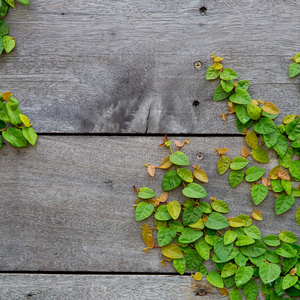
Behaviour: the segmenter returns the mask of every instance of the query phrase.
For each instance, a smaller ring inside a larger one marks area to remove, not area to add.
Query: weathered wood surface
[[[173,300],[200,300],[218,300],[222,297],[218,289],[213,287],[204,278],[201,282],[197,282],[189,276],[148,275],[51,275],[9,274],[4,274],[0,276],[1,289],[0,290],[0,298],[7,300],[56,300],[58,299],[69,300],[79,299],[84,300],[107,299],[116,300],[123,299],[164,300],[168,299]],[[200,290],[206,292],[204,296],[199,296]],[[228,300],[230,297],[224,297],[223,300]],[[259,295],[258,299],[265,299]]]
[[[261,98],[274,101],[284,114],[293,113],[299,106],[299,79],[289,79],[287,73],[290,57],[299,51],[300,45],[298,28],[300,21],[300,1],[222,0],[199,1],[161,0],[140,1],[136,0],[94,1],[44,0],[32,0],[29,7],[17,4],[15,10],[11,9],[7,18],[13,36],[17,38],[17,47],[11,54],[0,56],[1,90],[11,90],[20,101],[24,112],[34,121],[37,132],[89,133],[237,133],[233,117],[224,124],[218,115],[227,111],[225,102],[213,104],[212,97],[216,82],[205,81],[205,71],[211,63],[210,54],[214,51],[225,58],[225,64],[235,69],[242,79],[249,79],[251,83],[250,93],[254,99]],[[198,72],[193,66],[195,61],[202,61],[203,68]],[[207,8],[207,12],[201,15],[198,9],[203,6]],[[192,104],[196,99],[201,104],[195,108]]]
[[[0,239],[0,271],[48,271],[137,272],[176,273],[171,263],[164,269],[159,262],[162,258],[159,248],[145,254],[141,249],[145,247],[142,240],[140,227],[144,222],[135,222],[133,205],[136,198],[132,186],[148,186],[161,193],[161,181],[165,172],[161,170],[153,179],[147,174],[144,162],[159,165],[163,158],[168,155],[168,149],[156,146],[161,142],[161,137],[87,137],[83,136],[71,137],[62,136],[58,137],[40,137],[36,146],[23,149],[17,149],[5,144],[1,152],[0,161],[2,178],[5,184],[1,190],[0,215],[1,224]],[[245,139],[238,137],[229,138],[217,137],[194,137],[185,150],[189,157],[192,165],[200,163],[210,178],[210,182],[204,185],[208,192],[208,197],[204,200],[210,202],[209,197],[213,196],[227,201],[231,209],[229,216],[235,216],[241,213],[251,215],[255,207],[250,195],[251,183],[244,183],[234,189],[229,188],[228,173],[218,176],[216,166],[218,155],[215,151],[215,147],[230,147],[230,157],[238,156]],[[274,210],[275,197],[271,192],[267,199],[258,206],[264,218],[264,222],[253,221],[255,225],[259,226],[263,235],[275,233],[292,228],[296,235],[300,236],[299,228],[294,217],[298,203],[288,212],[276,218]],[[181,193],[170,192],[169,200],[185,201]],[[270,168],[277,164],[277,158],[272,154],[270,164],[264,167]],[[197,152],[203,152],[203,159],[199,161],[196,157]],[[146,222],[152,225],[153,218]],[[250,158],[251,164],[258,165]]]

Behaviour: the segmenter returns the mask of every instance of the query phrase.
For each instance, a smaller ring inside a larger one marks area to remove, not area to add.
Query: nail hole
[[[199,11],[201,15],[206,14],[207,10],[207,8],[205,7],[201,7],[199,10]]]
[[[65,15],[65,13],[61,13],[61,15]]]
[[[33,296],[32,293],[28,293],[27,296],[28,298]]]
[[[196,296],[203,296],[207,294],[206,290],[202,289],[198,289],[200,290],[196,291]]]
[[[202,63],[200,61],[196,61],[194,64],[195,69],[200,70],[202,66]]]
[[[196,157],[198,158],[196,159],[202,160],[203,159],[203,155],[200,151],[199,153],[197,153]]]
[[[199,101],[195,100],[192,105],[195,107],[196,107],[200,104]]]

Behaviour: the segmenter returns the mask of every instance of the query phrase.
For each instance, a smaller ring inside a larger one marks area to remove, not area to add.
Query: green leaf
[[[200,219],[202,215],[202,211],[200,207],[196,206],[197,207],[191,206],[185,209],[183,213],[183,222],[184,226],[187,226],[195,223]]]
[[[233,70],[229,68],[225,68],[227,69],[224,69],[220,76],[221,79],[224,80],[233,80],[238,78],[238,74]]]
[[[22,132],[25,138],[31,145],[35,145],[35,144],[37,140],[37,135],[32,128],[33,127],[26,127],[22,129]]]
[[[216,101],[220,101],[225,99],[228,98],[229,94],[230,96],[232,92],[225,92],[224,89],[223,89],[221,84],[219,84],[216,88],[214,93],[213,100]]]
[[[215,212],[213,212],[207,217],[208,221],[204,222],[205,227],[212,229],[219,230],[223,229],[229,226],[229,223],[225,216],[222,215],[222,214]]]
[[[179,202],[177,201],[172,201],[167,204],[167,208],[169,213],[174,220],[175,220],[179,217],[181,210],[181,206]]]
[[[169,244],[162,247],[161,251],[163,255],[169,258],[176,259],[184,257],[179,247],[172,243]]]
[[[195,183],[191,183],[187,185],[188,186],[184,188],[182,192],[184,196],[191,198],[203,198],[207,196],[207,192],[206,191],[201,185]]]
[[[158,230],[157,237],[158,243],[161,247],[166,245],[172,242],[172,241],[175,237],[177,232],[176,231],[176,230],[172,228],[167,228],[165,225]]]
[[[168,191],[174,189],[179,186],[182,181],[182,179],[177,173],[175,170],[171,170],[167,172],[163,179],[162,184],[162,190],[164,191]]]
[[[300,148],[300,139],[298,139],[296,140],[291,143],[291,147],[296,148]]]
[[[282,284],[282,289],[285,290],[293,286],[297,283],[298,279],[298,276],[295,275],[293,276],[289,274],[287,274],[284,278]]]
[[[245,90],[248,90],[249,86],[249,81],[245,80],[242,80],[237,82],[237,87]]]
[[[12,145],[16,147],[25,147],[27,146],[27,142],[22,133],[19,129],[12,127],[11,127],[4,131],[2,133],[3,138],[9,142]]]
[[[280,192],[284,191],[284,189],[281,183],[281,180],[277,179],[278,180],[272,180],[272,188],[274,192]]]
[[[263,242],[269,246],[274,247],[275,247],[279,246],[281,242],[280,241],[278,236],[274,235],[268,235],[264,237],[263,238]]]
[[[290,271],[290,269],[294,267],[298,261],[298,256],[296,255],[295,257],[289,258],[284,258],[281,262],[282,267],[283,265],[282,272],[285,273],[286,273]],[[297,275],[297,272],[296,273]]]
[[[236,87],[235,92],[229,98],[230,101],[237,104],[251,104],[251,97],[247,91],[243,89],[237,88]]]
[[[254,239],[261,239],[261,235],[260,231],[258,227],[254,225],[249,226],[244,229],[245,234]]]
[[[232,218],[229,221],[229,223],[231,227],[235,227],[236,228],[241,227],[246,225],[245,221],[242,218],[236,217]]]
[[[239,235],[241,236],[238,236],[236,243],[235,242],[236,246],[242,247],[240,246],[245,246],[249,245],[254,244],[255,240],[252,238],[248,236],[244,235]]]
[[[200,256],[197,251],[192,249],[193,250],[189,250],[186,255],[186,265],[188,270],[191,271],[197,268],[201,264],[203,260]]]
[[[261,114],[262,108],[259,107],[253,104],[248,104],[247,107],[247,112],[251,119],[256,120],[258,120],[261,116]]]
[[[239,252],[238,249],[234,248],[233,248],[232,252],[231,252],[229,257],[225,260],[227,261],[221,261],[216,254],[213,255],[212,260],[216,263],[225,263],[233,259],[237,256]]]
[[[286,132],[290,139],[294,140],[299,139],[300,139],[300,117],[298,117],[298,118],[287,124],[286,128]]]
[[[295,201],[295,197],[291,195],[282,194],[276,199],[275,206],[275,211],[277,215],[279,215],[285,212],[290,209],[293,205]]]
[[[169,224],[170,228],[173,228],[177,231],[175,232],[182,232],[182,231],[184,228],[181,222],[172,220],[168,222],[168,226]]]
[[[276,126],[274,122],[270,119],[266,117],[261,117],[258,122],[255,123],[253,127],[254,131],[260,134],[269,134],[276,131]]]
[[[225,173],[228,169],[230,165],[231,160],[229,159],[231,158],[223,156],[219,159],[218,164],[218,166],[217,166],[219,174],[221,175]]]
[[[241,247],[240,250],[245,256],[252,257],[257,257],[264,254],[267,250],[267,247],[260,241],[262,240],[255,240],[255,243],[247,246]]]
[[[267,251],[263,256],[264,260],[266,260],[272,263],[280,263],[280,259],[278,255],[277,255],[275,251],[271,250],[267,250]]]
[[[0,102],[0,120],[1,120],[5,122],[10,122],[10,118],[7,111],[7,107],[6,104],[1,101]]]
[[[292,232],[288,231],[283,231],[279,234],[279,238],[282,242],[289,243],[295,243],[299,240],[297,238]]]
[[[157,211],[154,216],[156,220],[161,221],[167,221],[171,219],[172,219],[172,218],[169,213],[167,207],[167,205],[160,205],[157,209]]]
[[[258,147],[258,139],[256,133],[252,130],[248,132],[246,136],[246,142],[249,147],[253,149],[257,149]]]
[[[176,151],[175,153],[169,156],[170,161],[175,164],[178,165],[182,166],[186,166],[190,164],[188,157],[184,153],[180,151]]]
[[[240,119],[236,118],[236,124],[237,128],[240,133],[243,133],[244,129],[248,129],[253,124],[253,120],[249,120],[246,124],[242,124],[239,120]]]
[[[8,25],[4,19],[0,19],[0,36],[3,37],[8,35],[9,33],[9,29]]]
[[[210,250],[211,248],[209,244],[202,238],[199,238],[195,244],[196,249],[201,257],[205,260],[209,260],[210,256]]]
[[[148,199],[152,198],[156,196],[155,192],[151,189],[147,187],[143,187],[139,189],[138,197],[142,199]]]
[[[232,289],[229,294],[231,300],[242,300],[242,296],[240,292],[236,289]]]
[[[17,125],[22,123],[21,118],[20,120],[20,116],[21,112],[20,109],[12,110],[7,106],[7,112],[9,116],[10,120],[10,121],[13,125]]]
[[[293,195],[295,197],[300,197],[300,189],[298,188],[292,187],[292,190],[291,195]]]
[[[183,275],[185,271],[186,267],[186,261],[185,257],[184,257],[177,259],[173,259],[173,263],[174,267],[177,271],[179,274]]]
[[[215,70],[213,66],[211,66],[207,69],[206,74],[206,80],[213,80],[219,77],[222,72],[222,70]]]
[[[219,200],[215,200],[217,201],[214,201],[211,205],[214,211],[216,211],[220,213],[229,213],[230,211],[229,207],[225,201]]]
[[[218,239],[214,244],[214,248],[215,254],[219,257],[221,261],[226,261],[231,253],[233,249],[233,244],[225,245],[224,244],[223,239]]]
[[[263,135],[265,144],[267,148],[272,148],[277,142],[279,136],[277,132],[275,131],[276,132],[271,132],[273,133]]]
[[[181,235],[179,237],[179,242],[184,244],[191,243],[195,241],[200,238],[203,234],[203,232],[198,230],[193,230],[192,228],[186,227],[185,227],[181,233]]]
[[[288,168],[292,165],[292,161],[291,159],[293,155],[294,152],[292,148],[288,148],[284,156],[279,158],[280,165],[284,167],[284,168]]]
[[[223,278],[227,278],[235,274],[237,270],[237,266],[235,264],[231,263],[227,263],[223,268],[221,273],[221,277]]]
[[[234,81],[232,80],[221,80],[221,85],[224,91],[227,92],[227,93],[232,91],[234,87]]]
[[[11,7],[15,7],[15,5],[14,0],[5,0],[7,4],[11,6]]]
[[[197,222],[189,225],[188,226],[192,228],[201,230],[204,229],[204,223],[202,219],[200,218]]]
[[[289,77],[291,77],[291,78],[296,76],[296,75],[300,74],[300,64],[299,64],[295,62],[291,64],[289,68]]]
[[[282,186],[287,194],[290,195],[292,190],[292,185],[290,180],[283,180],[282,178],[281,182]]]
[[[201,276],[206,276],[208,272],[206,266],[201,263],[197,268],[197,272],[199,272],[203,275]]]
[[[249,227],[252,223],[252,219],[247,215],[239,215],[237,216],[245,222],[244,228],[245,227]]]
[[[203,213],[208,214],[212,212],[212,208],[211,207],[208,203],[204,202],[199,202],[199,206],[201,209]]]
[[[233,170],[238,170],[242,169],[249,164],[249,160],[243,157],[235,157],[234,159],[233,157],[232,163],[231,161],[230,168]]]
[[[193,182],[193,175],[191,171],[185,168],[178,168],[177,170],[177,174],[185,181],[189,183]]]
[[[291,258],[296,256],[297,255],[297,251],[288,244],[284,243],[282,243],[280,247],[275,250],[276,253],[280,256],[287,258]]]
[[[250,119],[250,116],[248,114],[246,105],[238,104],[236,104],[236,114],[238,118],[242,124],[246,124]]]
[[[253,149],[252,151],[252,155],[255,160],[261,163],[269,163],[270,161],[268,154],[263,148],[259,147],[257,149]]]
[[[256,300],[257,298],[258,292],[258,288],[257,284],[254,280],[250,280],[250,281],[246,283],[243,290],[246,298],[248,300]]]
[[[208,273],[207,278],[208,282],[214,286],[218,288],[222,288],[224,287],[224,283],[220,275],[217,271],[213,270],[212,270]]]
[[[140,202],[136,208],[135,213],[135,215],[136,221],[140,221],[145,219],[149,217],[153,213],[154,209],[154,206],[152,204],[144,202]]]
[[[8,107],[13,111],[14,111],[18,108],[19,104],[18,100],[12,97],[10,97],[10,99],[8,103],[7,102],[7,107]]]
[[[245,176],[246,181],[250,182],[254,182],[261,178],[264,175],[266,171],[260,167],[252,166],[253,167],[249,167],[246,171],[246,178]]]
[[[19,0],[17,1],[25,5],[29,5],[30,4],[30,0]]]
[[[14,48],[15,46],[15,42],[14,38],[7,35],[3,37],[3,45],[6,52],[6,53],[10,53]]]
[[[2,18],[6,16],[8,9],[8,7],[5,1],[2,0],[1,3],[2,1],[2,5],[0,7],[0,17]],[[2,48],[2,50],[1,53],[3,50]]]
[[[299,207],[296,212],[296,216],[295,214],[296,220],[298,225],[300,226],[300,207]]]
[[[235,280],[236,284],[238,287],[243,285],[249,281],[252,278],[253,274],[253,268],[249,266],[240,266],[237,270],[235,274]]]
[[[234,259],[236,264],[240,266],[245,266],[248,260],[248,258],[244,256],[240,251],[239,253]]]
[[[229,175],[229,182],[232,188],[235,188],[237,186],[243,181],[244,177],[244,173],[241,171],[231,171],[231,173]]]
[[[274,281],[280,276],[281,270],[280,266],[276,264],[272,263],[263,262],[260,266],[259,269],[259,274],[261,279],[264,284],[268,284]]]
[[[276,143],[273,147],[273,149],[281,156],[279,157],[284,157],[285,153],[287,152],[288,146],[287,140],[285,136],[283,135],[279,135]]]
[[[224,245],[227,245],[233,243],[237,237],[237,232],[229,230],[225,232],[224,237]]]
[[[256,205],[260,204],[267,196],[268,192],[268,187],[267,187],[262,184],[260,184],[253,186],[251,189],[251,194],[253,201]]]
[[[300,162],[299,160],[295,160],[295,162],[294,160],[289,168],[289,170],[292,176],[296,181],[300,181]]]

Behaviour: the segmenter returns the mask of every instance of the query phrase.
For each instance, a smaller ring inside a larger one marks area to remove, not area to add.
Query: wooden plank
[[[37,146],[21,149],[17,149],[5,144],[2,149],[0,159],[2,182],[0,209],[0,271],[40,271],[125,272],[176,272],[170,262],[165,269],[158,262],[163,259],[159,249],[155,249],[146,254],[142,250],[144,244],[142,240],[140,227],[146,222],[135,222],[133,206],[136,196],[131,186],[148,186],[161,194],[161,181],[165,172],[161,170],[153,179],[146,172],[145,163],[159,164],[168,153],[168,149],[156,147],[161,141],[161,137],[126,137],[44,136],[39,138]],[[189,155],[191,165],[200,164],[207,173],[211,181],[204,185],[209,195],[204,201],[210,202],[209,197],[213,196],[225,200],[231,208],[230,217],[240,214],[251,214],[255,207],[250,195],[251,184],[246,182],[234,189],[230,188],[228,181],[228,172],[222,176],[217,175],[217,166],[218,154],[214,151],[215,147],[235,147],[228,152],[230,157],[238,156],[245,138],[237,137],[226,138],[220,137],[194,137],[184,151]],[[279,234],[280,230],[288,230],[292,228],[296,235],[300,236],[299,227],[294,218],[298,203],[286,214],[276,216],[274,210],[275,197],[271,192],[268,198],[257,207],[262,213],[265,222],[254,221],[255,225],[259,226],[263,235],[274,233]],[[170,193],[170,200],[185,201],[180,191]],[[269,169],[277,164],[277,158],[272,153],[270,165],[262,166]],[[203,160],[198,160],[196,156],[198,152],[203,152]],[[250,158],[251,165],[261,165],[256,163]],[[153,219],[146,221],[152,226]]]
[[[160,299],[213,300],[217,300],[222,297],[217,288],[212,287],[204,278],[198,283],[189,276],[153,275],[69,275],[15,274],[0,274],[0,280],[1,286],[0,295],[1,299],[12,300],[18,299],[45,300],[59,299],[63,300],[70,299],[141,299],[145,300]],[[261,293],[257,299],[264,299]],[[230,297],[224,297],[223,300],[228,300]],[[198,293],[206,293],[202,297]]]
[[[205,71],[211,63],[210,54],[214,51],[225,58],[225,65],[234,68],[239,74],[241,79],[249,79],[251,83],[250,93],[254,99],[261,98],[273,101],[280,107],[283,116],[299,109],[299,98],[298,79],[289,79],[287,73],[290,57],[299,51],[300,45],[297,29],[300,19],[300,1],[273,2],[270,11],[270,1],[253,0],[205,1],[192,0],[187,3],[177,0],[157,1],[120,0],[112,1],[90,1],[88,6],[84,0],[73,1],[63,0],[33,0],[29,7],[17,5],[16,9],[10,10],[7,20],[11,28],[11,34],[17,38],[17,48],[9,55],[1,57],[2,90],[11,90],[20,101],[25,113],[32,119],[38,132],[92,133],[238,133],[232,117],[225,124],[218,115],[227,111],[226,103],[212,103],[212,97],[216,82],[206,82]],[[198,72],[194,67],[194,61],[201,61],[204,67]],[[205,14],[198,13],[201,6],[208,7]],[[201,102],[199,106],[193,107],[194,100]]]

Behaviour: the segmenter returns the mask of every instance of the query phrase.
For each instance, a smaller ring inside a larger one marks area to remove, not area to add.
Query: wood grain
[[[160,164],[164,157],[169,156],[168,150],[157,146],[162,140],[158,137],[125,137],[45,136],[39,138],[36,146],[22,149],[17,149],[5,144],[2,149],[0,159],[2,182],[0,209],[0,254],[0,271],[14,271],[121,272],[176,273],[170,262],[165,269],[159,263],[163,258],[159,249],[155,249],[146,254],[142,250],[144,246],[140,228],[144,223],[153,224],[153,218],[139,223],[135,221],[133,205],[136,197],[132,186],[142,187],[147,186],[153,188],[159,195],[161,191],[161,181],[166,171],[158,170],[154,179],[146,173],[145,163]],[[217,173],[217,165],[218,154],[214,151],[215,147],[230,147],[228,154],[231,158],[239,155],[241,147],[246,146],[242,137],[195,137],[190,139],[191,143],[183,149],[190,159],[191,165],[199,164],[208,174],[210,182],[204,185],[209,195],[203,200],[210,203],[209,197],[215,197],[227,201],[231,209],[230,217],[240,214],[251,214],[256,207],[251,199],[250,192],[251,184],[246,182],[234,189],[229,187],[228,172],[220,177]],[[279,234],[281,230],[292,230],[300,238],[299,228],[294,217],[298,205],[297,201],[293,208],[283,215],[276,216],[274,210],[275,196],[271,192],[267,199],[257,207],[262,213],[265,222],[254,221],[264,235],[271,234]],[[180,189],[176,192],[170,192],[169,200],[185,201]],[[277,158],[272,153],[271,163],[263,167],[270,169],[277,163]],[[203,160],[198,160],[196,156],[200,151],[203,155]],[[259,165],[250,158],[250,165]],[[175,138],[182,141],[186,138]]]
[[[16,5],[15,9],[10,10],[7,19],[11,29],[10,34],[16,37],[17,47],[11,54],[1,56],[0,62],[2,90],[11,90],[19,100],[24,111],[34,122],[35,129],[39,132],[82,133],[228,133],[237,134],[234,118],[229,118],[225,124],[218,115],[227,111],[226,102],[214,103],[212,97],[216,82],[206,82],[204,73],[211,63],[210,55],[213,51],[224,57],[225,65],[234,68],[242,79],[249,79],[251,84],[250,93],[254,99],[260,98],[274,101],[282,111],[282,117],[299,109],[299,79],[289,79],[287,73],[290,57],[299,51],[300,43],[297,29],[300,21],[300,1],[233,0],[229,1],[205,0],[191,0],[187,3],[177,0],[151,0],[147,1],[129,0],[103,1],[63,0],[32,0],[30,6]],[[194,61],[201,61],[203,66],[199,71],[194,68]],[[206,14],[200,14],[199,9],[202,5],[207,8]],[[193,106],[193,101],[199,101],[199,106]]]

